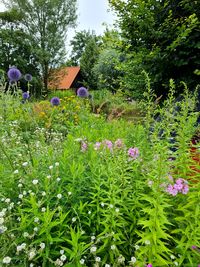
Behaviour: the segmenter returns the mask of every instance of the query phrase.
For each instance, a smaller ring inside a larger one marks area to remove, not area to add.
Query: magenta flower
[[[110,150],[112,150],[113,144],[110,140],[105,140],[104,142],[104,146],[108,148]]]
[[[136,159],[139,155],[139,149],[137,147],[131,148],[133,147],[129,148],[128,153],[128,154],[131,158]]]
[[[21,72],[19,71],[20,70],[14,67],[13,67],[9,69],[7,73],[8,77],[10,80],[10,81],[14,81],[14,82],[18,81],[21,77]]]
[[[147,266],[145,267],[153,267],[153,265],[151,264],[147,264]]]

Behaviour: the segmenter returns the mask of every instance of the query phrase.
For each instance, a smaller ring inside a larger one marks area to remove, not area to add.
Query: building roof
[[[53,70],[51,76],[50,74],[49,89],[67,89],[71,88],[72,85],[80,70],[80,68],[79,66],[76,66],[72,67],[65,67],[55,70]]]

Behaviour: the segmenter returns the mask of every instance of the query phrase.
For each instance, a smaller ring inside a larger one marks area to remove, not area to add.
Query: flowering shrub
[[[196,114],[189,111],[194,99],[189,97],[180,104],[180,114],[176,114],[175,118],[169,113],[171,105],[167,101],[161,111],[164,120],[155,122],[153,131],[149,130],[154,118],[153,101],[147,102],[147,114],[145,124],[136,124],[123,120],[108,122],[102,117],[96,117],[88,112],[87,101],[82,101],[75,96],[59,97],[60,104],[53,107],[49,100],[37,103],[22,105],[19,98],[9,95],[0,98],[0,206],[0,266],[41,266],[45,267],[62,266],[117,266],[159,267],[166,266],[188,266],[197,267],[200,263],[200,233],[199,218],[200,185],[198,173],[194,174],[195,183],[190,178],[191,155],[189,153],[189,143],[196,129],[195,122]],[[170,141],[171,130],[176,131],[176,151],[172,153]],[[160,132],[164,127],[165,131],[161,139]]]

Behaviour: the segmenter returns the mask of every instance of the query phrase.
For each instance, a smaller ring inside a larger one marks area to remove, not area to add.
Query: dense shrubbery
[[[196,102],[195,96],[189,95],[186,85],[183,100],[177,103],[178,108],[174,109],[174,86],[172,80],[169,97],[162,109],[155,105],[152,92],[148,83],[145,105],[146,118],[143,124],[136,124],[123,120],[106,121],[103,116],[97,117],[89,112],[89,102],[85,99],[68,96],[61,98],[59,106],[52,106],[48,100],[38,103],[21,102],[20,97],[1,93],[0,117],[0,182],[0,260],[3,265],[18,266],[138,266],[180,266],[197,267],[200,262],[200,218],[199,203],[200,199],[199,166],[190,152],[191,140],[197,129],[195,125],[198,114],[194,109]],[[154,121],[155,115],[159,113],[161,119]],[[199,157],[199,151],[195,150],[196,157]]]

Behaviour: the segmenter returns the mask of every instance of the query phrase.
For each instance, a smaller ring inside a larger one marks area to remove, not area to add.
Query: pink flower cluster
[[[133,148],[132,146],[130,149],[129,147],[128,154],[131,159],[136,159],[139,155],[139,149],[136,147]]]
[[[178,178],[174,184],[169,184],[166,189],[166,193],[167,192],[172,195],[174,196],[178,194],[178,193],[187,194],[189,190],[189,187],[187,181],[181,178],[179,178],[179,180]]]
[[[108,140],[105,140],[101,142],[97,142],[94,144],[94,148],[95,150],[99,150],[101,148],[106,148],[110,150],[111,151],[114,149],[112,148],[117,148],[119,149],[123,147],[124,145],[122,140],[121,139],[117,139],[113,144],[112,141]]]
[[[153,267],[153,265],[151,264],[147,264],[146,267]]]

